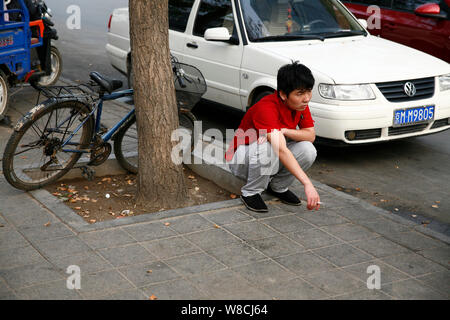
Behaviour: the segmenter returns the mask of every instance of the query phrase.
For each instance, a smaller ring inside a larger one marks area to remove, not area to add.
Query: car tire
[[[268,95],[273,94],[273,91],[267,90],[265,90],[255,95],[255,97],[254,97],[252,105],[253,105],[263,98],[264,97]]]

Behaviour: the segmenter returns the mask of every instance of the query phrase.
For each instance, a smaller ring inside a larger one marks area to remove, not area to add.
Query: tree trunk
[[[130,26],[130,36],[132,57],[134,96],[137,120],[139,153],[136,204],[143,206],[152,207],[171,208],[184,205],[187,201],[187,192],[182,165],[175,165],[171,159],[172,148],[177,142],[171,142],[171,134],[178,126],[178,113],[170,57],[170,53],[168,41],[168,0],[153,0],[149,1],[135,0],[129,0]]]

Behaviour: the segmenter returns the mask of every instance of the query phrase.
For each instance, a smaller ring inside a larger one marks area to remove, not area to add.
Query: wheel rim
[[[138,147],[137,126],[135,121],[126,131],[122,138],[121,145],[121,149],[124,159],[128,164],[132,170],[137,172],[138,166]]]
[[[66,106],[49,111],[38,117],[28,129],[24,131],[19,140],[12,156],[10,167],[14,180],[19,181],[24,184],[33,185],[43,183],[61,174],[64,169],[72,165],[73,162],[78,160],[79,156],[77,153],[59,152],[62,141],[80,124],[79,120],[81,115],[77,114],[71,119],[63,125],[59,127],[59,124],[63,123],[64,119],[68,118],[74,109],[70,106]],[[71,141],[77,145],[66,146],[67,149],[78,149],[79,144],[86,140],[87,131],[86,124],[74,135]],[[54,155],[58,162],[49,162],[51,158],[49,155],[53,151],[57,151]],[[57,127],[61,128],[61,132],[51,132]],[[42,168],[46,163],[50,163],[43,171]]]
[[[3,114],[5,110],[8,97],[7,96],[8,94],[7,89],[7,85],[3,77],[0,77],[0,115],[2,115]]]
[[[48,76],[41,77],[40,82],[39,80],[39,85],[44,86],[46,86],[52,84],[56,79],[59,73],[60,65],[59,56],[52,51],[51,54],[51,74]]]

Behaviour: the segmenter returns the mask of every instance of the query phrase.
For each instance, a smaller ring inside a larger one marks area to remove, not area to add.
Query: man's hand
[[[315,188],[312,184],[306,184],[304,187],[305,192],[307,199],[307,209],[310,210],[314,210],[312,209],[318,210],[320,207],[320,203],[319,205],[320,199],[319,195],[317,192]]]

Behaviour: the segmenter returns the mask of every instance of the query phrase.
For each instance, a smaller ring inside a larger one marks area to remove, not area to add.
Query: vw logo
[[[406,82],[404,86],[404,91],[409,97],[413,97],[416,93],[416,88],[414,84],[410,82]]]

